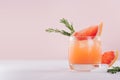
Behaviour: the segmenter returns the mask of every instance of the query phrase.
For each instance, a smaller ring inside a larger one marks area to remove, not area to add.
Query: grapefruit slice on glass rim
[[[85,36],[91,36],[92,38],[92,39],[96,37],[96,36],[100,36],[102,32],[103,23],[102,22],[98,25],[96,25],[90,26],[84,29],[74,33],[73,35],[79,40],[86,40],[88,38]]]
[[[114,51],[110,50],[112,51],[107,51],[103,53],[102,58],[102,62],[101,60],[102,64],[106,64],[110,67],[115,63],[118,58],[119,55],[118,50]]]

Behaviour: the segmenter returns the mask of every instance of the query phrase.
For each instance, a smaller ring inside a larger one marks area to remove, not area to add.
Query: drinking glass
[[[90,71],[94,69],[99,68],[101,63],[101,55],[102,57],[101,50],[101,41],[100,36],[94,36],[96,37],[90,36],[83,36],[81,37],[85,39],[80,40],[73,36],[70,37],[69,53],[69,65],[70,69],[78,71]]]

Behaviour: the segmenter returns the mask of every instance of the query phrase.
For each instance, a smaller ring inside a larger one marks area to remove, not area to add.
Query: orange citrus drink
[[[101,62],[101,55],[102,57],[101,50],[101,41],[99,36],[96,36],[93,40],[92,36],[84,36],[85,40],[79,40],[73,36],[71,37],[70,38],[69,54],[69,58],[70,68],[72,69],[76,68],[73,66],[78,66],[80,69],[79,65],[90,65],[95,66],[100,64]]]
[[[111,67],[115,62],[118,58],[119,54],[119,51],[118,50],[112,51],[114,50],[105,51],[107,52],[102,53],[101,48],[101,42],[100,38],[102,31],[103,25],[102,21],[100,24],[96,25],[92,25],[80,30],[76,32],[76,31],[73,26],[73,25],[69,23],[67,19],[62,18],[61,20],[60,18],[60,23],[63,23],[67,29],[68,28],[71,31],[69,32],[64,30],[64,29],[62,30],[50,28],[46,29],[46,31],[51,33],[52,32],[59,33],[63,35],[71,37],[70,38],[69,55],[69,63],[70,67],[72,70],[81,71],[91,71],[93,69],[98,68],[103,66],[104,68]]]

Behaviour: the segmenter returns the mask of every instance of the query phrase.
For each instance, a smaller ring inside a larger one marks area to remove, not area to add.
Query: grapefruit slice
[[[86,40],[87,38],[87,36],[91,36],[92,40],[95,36],[100,36],[102,32],[102,28],[103,24],[102,22],[98,25],[90,26],[84,29],[74,33],[74,36],[79,40]]]
[[[102,64],[107,64],[109,67],[113,65],[118,58],[118,51],[108,51],[104,52],[104,54],[102,56]]]
[[[93,39],[95,37],[98,31],[98,25],[94,25],[96,26],[91,26],[84,29],[78,32],[75,32],[74,36],[79,40],[86,40],[88,38],[85,36],[91,36]]]

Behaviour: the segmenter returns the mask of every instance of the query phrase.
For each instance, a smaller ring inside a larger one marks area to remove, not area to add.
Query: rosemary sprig
[[[120,72],[120,67],[118,66],[114,67],[111,68],[113,69],[108,69],[107,72],[110,73],[114,74],[118,72]]]
[[[60,23],[63,23],[65,26],[66,27],[71,31],[69,32],[68,32],[64,30],[55,29],[51,28],[46,29],[46,32],[51,32],[49,33],[53,32],[62,34],[66,36],[71,36],[75,31],[72,24],[69,23],[68,20],[63,18],[64,19],[60,19]]]
[[[75,31],[72,24],[68,24],[70,23],[65,19],[64,18],[60,20],[60,23],[63,23],[71,32],[71,34],[75,32]]]
[[[70,36],[71,34],[70,33],[65,31],[65,30],[53,29],[54,28],[49,28],[45,30],[47,31],[45,32],[53,32],[62,34],[66,36]]]

